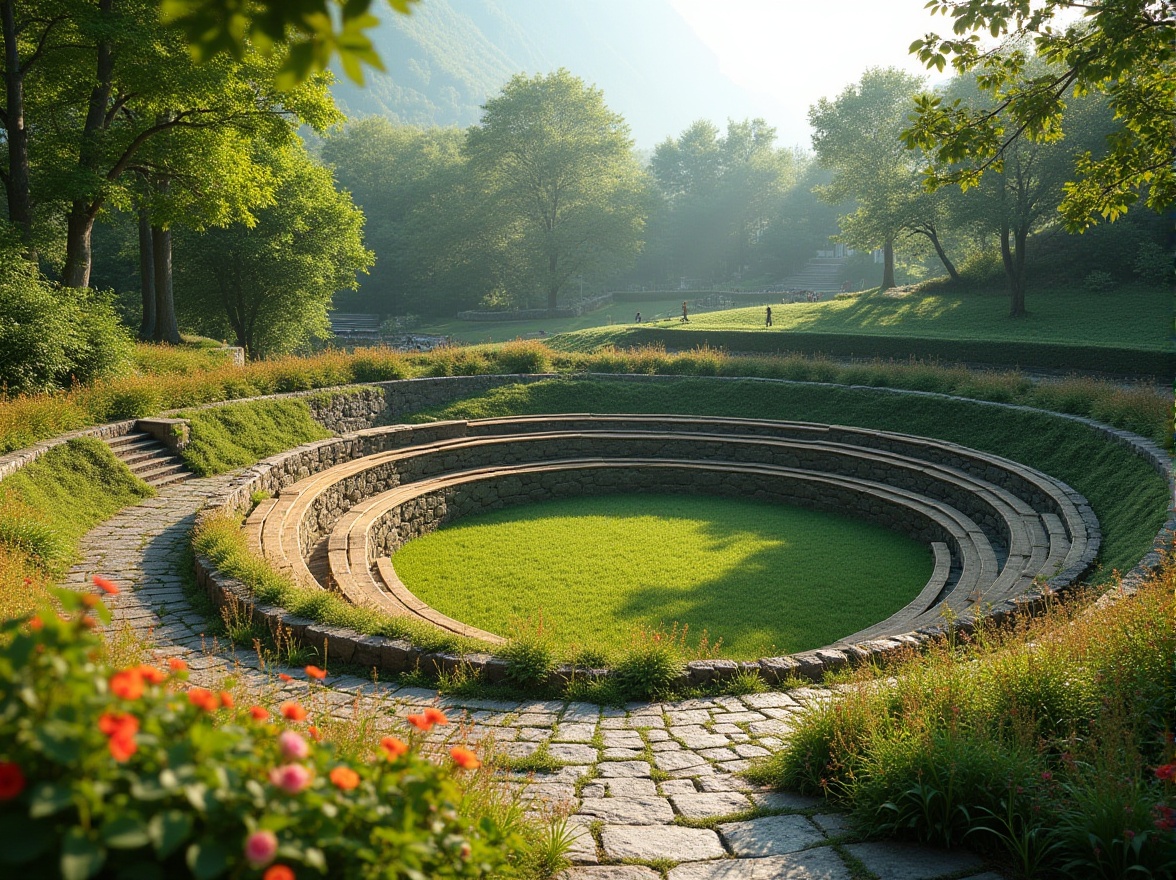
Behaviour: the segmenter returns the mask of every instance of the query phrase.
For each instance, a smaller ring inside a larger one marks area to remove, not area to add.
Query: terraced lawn
[[[690,644],[705,630],[712,640],[722,638],[722,657],[746,659],[819,647],[883,619],[907,603],[922,589],[932,571],[931,549],[892,531],[846,517],[785,506],[714,497],[640,494],[564,499],[511,508],[464,519],[405,545],[392,556],[399,576],[419,597],[442,612],[493,632],[509,636],[518,622],[542,620],[569,656],[585,650],[609,655],[627,646],[635,629],[689,625]]]

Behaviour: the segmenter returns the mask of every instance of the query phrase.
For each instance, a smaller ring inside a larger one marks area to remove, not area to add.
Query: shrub
[[[1103,271],[1097,270],[1088,273],[1083,280],[1083,288],[1087,291],[1093,293],[1105,293],[1111,291],[1114,287],[1114,281],[1110,273]]]
[[[541,615],[534,620],[516,622],[511,640],[498,652],[508,663],[506,678],[509,683],[521,688],[535,688],[545,683],[557,664],[555,651],[549,630]]]
[[[92,615],[108,623],[109,614],[95,596],[60,590],[54,593],[68,617],[45,608],[37,616],[0,623],[0,789],[0,864],[25,876],[86,880],[91,877],[257,877],[273,865],[299,866],[299,873],[359,878],[511,876],[522,842],[516,830],[486,814],[472,816],[459,780],[479,763],[471,751],[452,749],[452,759],[426,760],[416,747],[391,738],[369,744],[366,756],[349,755],[329,741],[319,742],[304,709],[296,703],[283,704],[280,719],[257,707],[233,707],[230,695],[186,686],[187,674],[175,665],[170,673],[149,665],[115,670],[103,658],[101,640],[90,631]],[[447,719],[432,708],[412,722],[423,729]]]
[[[1144,283],[1157,285],[1171,282],[1173,278],[1173,253],[1153,241],[1144,241],[1139,245],[1133,265],[1133,272]]]

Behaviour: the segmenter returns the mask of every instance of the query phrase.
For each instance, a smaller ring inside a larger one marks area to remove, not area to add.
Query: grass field
[[[685,413],[796,420],[853,425],[939,438],[997,454],[1039,469],[1072,485],[1090,501],[1104,531],[1101,558],[1104,578],[1115,568],[1125,572],[1147,552],[1163,521],[1168,501],[1166,482],[1141,459],[1084,426],[1046,413],[1026,412],[963,401],[930,397],[893,395],[866,389],[765,383],[749,380],[684,379],[662,383],[628,383],[597,381],[557,380],[524,386],[510,386],[415,417],[426,418],[477,418],[524,414],[579,412]]]
[[[588,651],[614,657],[630,643],[633,630],[688,625],[693,636],[707,630],[711,641],[722,638],[722,657],[743,660],[820,647],[887,617],[915,597],[930,575],[933,561],[928,547],[881,527],[828,513],[726,498],[645,494],[564,499],[506,509],[465,519],[404,545],[393,557],[397,572],[415,594],[442,612],[495,633],[510,635],[518,622],[543,620],[562,656]]]
[[[592,328],[609,328],[631,325],[636,313],[640,312],[645,320],[679,314],[682,300],[679,298],[639,303],[615,303],[577,317],[541,319],[522,321],[479,322],[454,319],[427,319],[413,332],[448,336],[456,343],[471,344],[507,341],[519,338],[530,338],[542,332],[550,336]]]

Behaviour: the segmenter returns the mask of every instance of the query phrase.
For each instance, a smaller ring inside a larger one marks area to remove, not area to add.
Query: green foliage
[[[306,727],[316,719],[283,721],[255,720],[242,706],[234,711],[223,696],[198,688],[183,690],[187,672],[166,673],[151,666],[114,669],[103,656],[103,642],[84,625],[90,613],[109,623],[109,614],[95,598],[61,590],[54,593],[68,617],[44,607],[34,620],[23,618],[0,623],[0,747],[7,786],[0,807],[0,863],[25,875],[81,880],[96,875],[192,877],[201,880],[240,875],[280,863],[347,877],[429,876],[454,878],[510,875],[522,842],[515,829],[471,810],[459,774],[450,763],[427,759],[415,748],[392,760],[368,742],[363,755],[349,753],[329,741],[316,742]]]
[[[312,441],[331,436],[330,432],[315,421],[305,399],[263,401],[187,411],[180,416],[190,421],[191,440],[181,453],[189,468],[199,475],[208,476],[248,466],[270,455]]]
[[[506,679],[512,685],[523,689],[536,688],[544,684],[557,665],[557,657],[550,627],[545,625],[541,613],[537,618],[515,622],[510,641],[498,652],[507,662]]]
[[[1109,273],[1102,271],[1095,271],[1087,274],[1083,281],[1083,289],[1089,293],[1098,294],[1104,294],[1114,289],[1115,285],[1112,277]]]
[[[675,623],[670,631],[665,631],[660,628],[650,631],[642,630],[634,633],[628,650],[612,669],[617,689],[628,699],[645,700],[656,699],[672,692],[685,668],[688,657],[686,642],[687,631]]]

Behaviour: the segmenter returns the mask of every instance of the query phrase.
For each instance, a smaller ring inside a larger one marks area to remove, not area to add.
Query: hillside
[[[603,90],[608,106],[626,116],[639,147],[649,148],[703,116],[717,121],[754,115],[749,95],[721,74],[717,60],[665,0],[573,2],[552,3],[548,0],[426,0],[409,17],[388,15],[371,34],[388,72],[372,74],[365,89],[341,78],[333,90],[340,106],[351,116],[382,115],[408,124],[468,126],[479,121],[481,105],[515,73],[544,73],[562,66]]]

